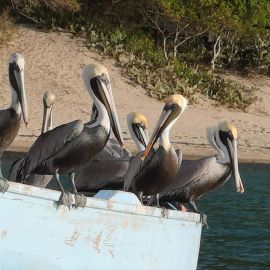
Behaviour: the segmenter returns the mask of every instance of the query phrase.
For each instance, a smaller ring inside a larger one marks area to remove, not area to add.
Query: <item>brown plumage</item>
[[[169,140],[169,131],[180,115],[185,109],[188,101],[181,95],[172,95],[166,102],[159,120],[151,138],[145,150],[137,155],[131,162],[124,180],[124,191],[131,191],[141,196],[142,194],[146,196],[153,195],[157,195],[174,182],[178,171],[179,165],[178,157]],[[160,138],[159,146],[157,150],[153,149],[153,144]]]
[[[21,116],[22,114],[26,126],[28,122],[28,116],[26,99],[24,85],[24,58],[19,54],[14,53],[10,56],[8,68],[9,74],[9,81],[11,89],[12,98],[11,99],[11,104],[8,109],[0,110],[0,178],[3,178],[1,171],[1,157],[3,153],[7,148],[11,144],[15,138],[18,132],[20,126]],[[6,191],[0,189],[0,191]]]
[[[93,158],[103,149],[109,138],[111,128],[113,129],[121,146],[123,143],[118,118],[116,112],[109,79],[106,68],[100,65],[93,64],[84,67],[83,72],[83,77],[85,85],[95,104],[98,110],[98,115],[94,122],[83,124],[81,120],[77,120],[57,127],[47,132],[40,135],[27,153],[17,174],[17,179],[21,180],[31,173],[40,174],[50,174],[54,175],[62,192],[60,199],[60,203],[72,206],[72,199],[70,194],[65,191],[59,179],[59,173],[68,173],[72,176],[70,178],[75,196],[75,207],[80,205],[81,197],[77,192],[74,180],[74,172]]]
[[[225,184],[232,174],[236,185],[237,192],[244,192],[243,185],[238,171],[237,148],[237,131],[235,126],[225,121],[221,121],[217,127],[208,128],[207,133],[207,138],[210,145],[217,151],[217,155],[202,158],[197,160],[183,161],[174,184],[168,187],[160,193],[160,202],[165,206],[169,203],[173,205],[180,203],[188,203],[192,211],[198,212],[198,210],[195,201],[205,194],[214,189]],[[155,203],[155,199],[151,198],[149,204],[153,205]],[[205,225],[206,223],[206,216],[202,214]]]
[[[0,153],[6,150],[7,147],[12,143],[16,136],[18,132],[20,125],[21,115],[16,113],[16,112],[13,108],[9,108],[9,109],[0,111]]]
[[[43,116],[41,134],[42,134],[52,129],[52,110],[55,98],[54,94],[49,91],[46,91],[43,96]],[[23,180],[22,183],[39,187],[46,187],[52,178],[52,177],[53,176],[49,175],[29,174],[31,175],[27,175]],[[9,176],[9,180],[13,181],[17,181],[16,180],[17,173],[22,164],[24,157],[22,157],[14,162],[11,166]]]
[[[123,185],[123,178],[128,168],[132,155],[127,149],[123,149],[117,140],[110,138],[102,151],[96,155],[95,159],[87,163],[79,172],[75,180],[78,190],[84,192],[94,192],[102,188],[105,189],[122,189]],[[136,145],[139,151],[144,150],[148,141],[147,126],[148,125],[147,120],[142,114],[136,113],[129,113],[127,116],[127,122],[130,134]]]

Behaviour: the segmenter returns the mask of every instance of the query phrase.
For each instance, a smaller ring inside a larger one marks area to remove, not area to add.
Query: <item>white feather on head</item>
[[[21,54],[17,53],[12,53],[10,56],[9,61],[10,65],[11,63],[15,63],[19,66],[20,70],[23,70],[24,68],[25,62],[24,58]]]
[[[148,122],[145,116],[142,114],[135,112],[131,112],[129,113],[128,113],[127,117],[127,121],[130,123],[136,124],[143,123],[146,128],[148,127]]]
[[[97,63],[93,63],[93,64],[86,65],[83,69],[83,78],[87,78],[88,80],[93,78],[97,76],[102,76],[100,75],[105,74],[108,79],[109,79],[109,75],[106,67],[101,64]]]
[[[231,123],[223,119],[221,119],[218,125],[218,130],[224,131],[225,132],[229,132],[229,130],[232,134],[235,140],[236,138],[237,140],[237,128]]]
[[[165,103],[168,104],[174,103],[179,105],[180,106],[182,110],[180,111],[182,112],[186,109],[188,102],[188,100],[183,96],[179,94],[174,94],[170,96],[166,99]]]
[[[51,92],[50,91],[46,91],[43,96],[43,101],[48,108],[53,104],[55,99],[55,95]]]

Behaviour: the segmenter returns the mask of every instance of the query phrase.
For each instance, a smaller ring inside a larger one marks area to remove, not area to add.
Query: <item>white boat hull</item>
[[[83,209],[69,209],[63,205],[59,207],[57,203],[60,193],[56,191],[14,183],[10,183],[10,187],[6,193],[0,196],[0,270],[25,269],[43,270],[62,269],[68,270],[99,269],[136,270],[162,270],[166,269],[173,270],[195,270],[197,266],[202,225],[198,214],[175,211],[163,211],[157,208],[141,206],[134,194],[122,192],[104,192],[97,198],[87,198],[87,206]],[[106,196],[112,197],[105,201]]]

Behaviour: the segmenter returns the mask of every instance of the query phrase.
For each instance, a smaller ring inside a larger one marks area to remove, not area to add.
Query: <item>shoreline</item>
[[[183,153],[183,159],[192,160],[198,159],[207,156],[215,155],[215,151],[209,147],[199,147],[194,144],[182,145],[173,143],[175,149],[180,148]],[[253,152],[253,149],[248,149],[247,148],[248,152],[241,151],[241,148],[240,151],[238,149],[238,157],[239,163],[247,163],[270,164],[270,156],[265,153]],[[33,141],[17,141],[10,146],[4,153],[7,155],[21,155],[27,152],[31,145],[32,145]],[[137,147],[132,143],[130,138],[126,138],[126,146],[131,152],[135,152]],[[253,158],[248,157],[252,151]]]
[[[7,150],[13,153],[25,153],[40,133],[41,121],[43,114],[42,97],[45,91],[50,91],[54,93],[56,98],[53,111],[53,126],[57,126],[80,118],[84,122],[88,122],[91,114],[92,102],[86,90],[81,77],[81,70],[83,66],[93,62],[101,63],[107,67],[110,77],[116,108],[124,138],[127,148],[135,153],[135,147],[130,138],[126,121],[126,115],[130,112],[139,112],[145,115],[148,120],[148,133],[152,132],[158,119],[164,103],[148,96],[143,88],[125,77],[122,69],[114,59],[100,55],[92,50],[88,50],[82,38],[71,38],[69,33],[43,32],[36,29],[30,29],[26,27],[19,27],[15,38],[16,42],[11,42],[10,46],[0,49],[0,59],[9,59],[10,54],[15,51],[24,55],[26,61],[25,74],[25,81],[29,118],[29,124],[27,129],[22,123],[18,134],[13,143]],[[270,78],[259,76],[252,78],[240,78],[230,73],[229,77],[248,86],[260,86],[259,96],[247,110],[243,111],[222,106],[201,94],[196,95],[197,100],[196,104],[189,105],[186,111],[176,123],[170,133],[171,142],[176,149],[178,148],[182,151],[184,159],[197,159],[204,156],[216,155],[215,151],[209,146],[206,137],[206,128],[217,125],[221,118],[231,122],[238,128],[238,152],[239,162],[250,163],[265,163],[270,164]],[[1,60],[0,68],[1,108],[7,108],[10,103],[10,91],[8,81],[8,72],[6,62]]]

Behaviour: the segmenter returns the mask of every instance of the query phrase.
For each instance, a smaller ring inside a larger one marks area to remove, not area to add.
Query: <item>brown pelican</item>
[[[138,195],[142,202],[142,195],[148,196],[153,195],[157,195],[158,200],[158,194],[164,190],[169,185],[173,184],[179,168],[179,163],[177,155],[169,140],[169,133],[171,128],[181,114],[185,109],[188,101],[181,95],[176,94],[169,97],[166,102],[157,125],[145,150],[137,155],[131,162],[125,177],[124,178],[124,191],[131,191]],[[160,138],[159,146],[157,150],[154,150],[153,146],[158,139]]]
[[[83,124],[81,120],[77,120],[57,127],[39,136],[26,155],[17,175],[17,179],[21,180],[31,173],[40,174],[52,174],[56,179],[62,193],[60,199],[60,203],[68,205],[70,207],[72,203],[72,199],[71,194],[65,191],[59,179],[59,173],[69,173],[71,179],[73,190],[75,194],[75,207],[83,205],[85,200],[82,203],[82,196],[77,192],[74,181],[74,172],[90,160],[104,148],[109,138],[111,126],[117,139],[122,147],[124,147],[120,129],[119,121],[117,116],[113,98],[111,91],[111,87],[107,69],[101,65],[97,64],[93,64],[83,67],[83,78],[85,85],[97,108],[98,112],[96,120],[90,123]]]
[[[132,112],[127,115],[127,123],[129,131],[129,132],[132,138],[136,145],[138,152],[144,151],[148,143],[148,133],[147,129],[148,125],[148,121],[144,115],[136,112]]]
[[[195,202],[195,200],[199,199],[201,196],[219,186],[221,186],[227,182],[231,175],[233,175],[237,192],[243,193],[244,191],[238,168],[237,147],[237,130],[235,126],[227,122],[222,120],[217,127],[212,127],[207,129],[207,138],[210,145],[217,151],[218,155],[206,157],[197,160],[183,161],[177,177],[177,181],[171,186],[160,193],[160,203],[169,203],[173,205],[180,203],[188,203],[192,211],[198,212]],[[206,223],[206,216],[203,217]],[[149,203],[153,204],[153,200]]]
[[[125,149],[123,149],[116,139],[110,138],[105,147],[100,153],[95,156],[95,159],[87,163],[79,172],[75,180],[76,186],[78,191],[88,192],[91,191],[91,192],[96,191],[102,188],[113,189],[122,189],[123,185],[123,181],[122,179],[126,172],[128,168],[131,157],[131,153]],[[148,122],[144,115],[135,112],[127,114],[127,122],[130,134],[135,143],[137,147],[138,151],[143,151],[145,148],[148,141],[148,137],[147,130]]]
[[[0,191],[4,192],[8,189],[8,185],[2,175],[1,170],[1,157],[3,153],[6,149],[13,141],[17,134],[20,126],[21,114],[23,115],[23,119],[26,127],[28,123],[28,114],[26,98],[24,83],[24,66],[25,62],[23,56],[17,53],[15,53],[10,56],[8,68],[9,76],[9,81],[11,89],[11,104],[9,108],[4,110],[0,110],[0,177],[3,183],[0,186]]]
[[[43,98],[43,116],[41,134],[42,134],[53,128],[52,123],[52,110],[55,98],[54,94],[48,91],[44,93]],[[30,174],[24,179],[23,179],[22,183],[35,186],[42,187],[46,187],[47,185],[50,181],[52,177],[51,175],[46,175]],[[16,178],[17,172],[21,165],[24,159],[24,157],[22,157],[14,162],[11,167],[9,179],[12,180],[16,180]]]

